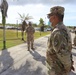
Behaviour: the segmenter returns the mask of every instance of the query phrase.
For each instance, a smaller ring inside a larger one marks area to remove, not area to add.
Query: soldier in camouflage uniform
[[[75,36],[73,42],[74,42],[74,46],[76,46],[76,27],[74,27]]]
[[[29,25],[26,30],[27,38],[28,52],[30,50],[30,46],[31,44],[31,49],[34,50],[34,46],[33,48],[34,42],[34,35],[35,31],[34,26],[33,28],[31,22],[29,22]]]
[[[48,45],[47,43],[48,46],[46,54],[46,62],[48,69],[48,75],[69,75],[69,74],[72,68],[74,70],[73,66],[71,65],[73,65],[72,56],[71,52],[72,48],[71,36],[68,30],[63,23],[64,11],[64,7],[58,6],[54,6],[56,7],[52,7],[49,14],[46,15],[48,16],[50,23],[51,21],[51,24],[53,28],[53,30],[49,38],[48,39]]]

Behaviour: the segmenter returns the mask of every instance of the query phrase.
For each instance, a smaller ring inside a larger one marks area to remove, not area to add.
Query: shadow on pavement
[[[72,55],[76,56],[76,53],[72,52]]]
[[[75,74],[72,70],[70,74],[71,75],[76,75],[76,72]]]
[[[38,61],[42,62],[43,65],[45,65],[45,62],[46,58],[45,57],[40,55],[37,51],[34,50],[34,52],[30,51],[31,55],[32,53],[33,59],[34,59]]]
[[[36,67],[35,64],[33,64],[34,63],[27,59],[26,61],[26,58],[24,58],[24,60],[26,62],[20,63],[21,64],[21,66],[15,66],[17,64],[18,65],[18,63],[14,63],[14,61],[13,58],[10,56],[10,53],[8,52],[8,50],[3,50],[0,56],[0,75],[47,75],[45,71],[44,72],[41,66],[38,66]],[[45,64],[45,57],[40,55],[38,52],[34,51],[34,53],[30,52],[32,54],[35,60],[42,62],[43,64]],[[20,61],[19,62],[20,62]]]
[[[38,67],[34,69],[34,65],[33,68],[31,64],[33,64],[29,61],[26,61],[25,65],[22,65],[19,69],[13,70],[13,74],[12,75],[16,75],[16,73],[17,71],[17,75],[46,75],[46,74],[42,72],[42,68],[40,67]],[[15,73],[15,74],[14,74],[14,73]]]
[[[10,55],[10,51],[9,53],[7,49],[2,51],[1,50],[0,61],[0,74],[5,71],[12,66],[14,61],[13,60],[13,59]]]
[[[76,46],[71,47],[76,50]]]
[[[43,72],[41,67],[36,67],[36,68],[34,66],[32,67],[32,63],[30,61],[27,60],[23,65],[20,66],[19,68],[15,68],[14,67],[8,70],[8,69],[6,73],[3,73],[2,75],[46,75],[47,74]],[[35,69],[34,68],[35,68]]]

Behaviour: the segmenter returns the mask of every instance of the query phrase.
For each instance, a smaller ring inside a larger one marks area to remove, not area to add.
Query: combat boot
[[[30,48],[33,50],[35,50],[35,48]]]
[[[28,51],[30,51],[30,48],[28,46]]]

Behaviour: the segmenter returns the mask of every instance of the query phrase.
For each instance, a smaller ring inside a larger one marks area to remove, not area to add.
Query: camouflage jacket
[[[29,25],[26,29],[27,39],[31,38],[30,39],[32,38],[33,40],[35,31],[34,27],[30,26]]]
[[[49,38],[48,39],[48,45],[47,43],[48,46],[46,55],[47,59],[46,57],[47,61],[47,63],[49,66],[47,67],[52,68],[50,67],[54,65],[53,62],[54,64],[54,60],[56,63],[56,59],[58,63],[59,60],[59,65],[62,64],[63,66],[61,67],[65,66],[64,67],[67,71],[68,67],[70,66],[71,67],[71,59],[72,61],[71,53],[72,47],[71,36],[68,30],[62,22],[58,24],[57,24],[53,31],[52,32]],[[69,66],[67,64],[70,64]],[[70,71],[70,68],[69,69]]]

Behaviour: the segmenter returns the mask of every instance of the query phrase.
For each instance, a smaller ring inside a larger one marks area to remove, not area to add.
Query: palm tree
[[[3,30],[3,49],[6,49],[6,40],[5,31],[5,27],[7,14],[8,6],[8,2],[5,0],[1,0],[1,5],[0,6],[2,17]]]
[[[42,18],[40,18],[39,23],[41,31],[44,31],[44,22]]]
[[[27,26],[27,22],[25,22],[31,19],[33,19],[33,18],[31,15],[30,17],[28,13],[25,17],[25,14],[23,12],[23,15],[22,15],[18,13],[20,17],[21,23],[22,21],[21,27],[22,35],[22,39],[24,42],[24,32]]]

